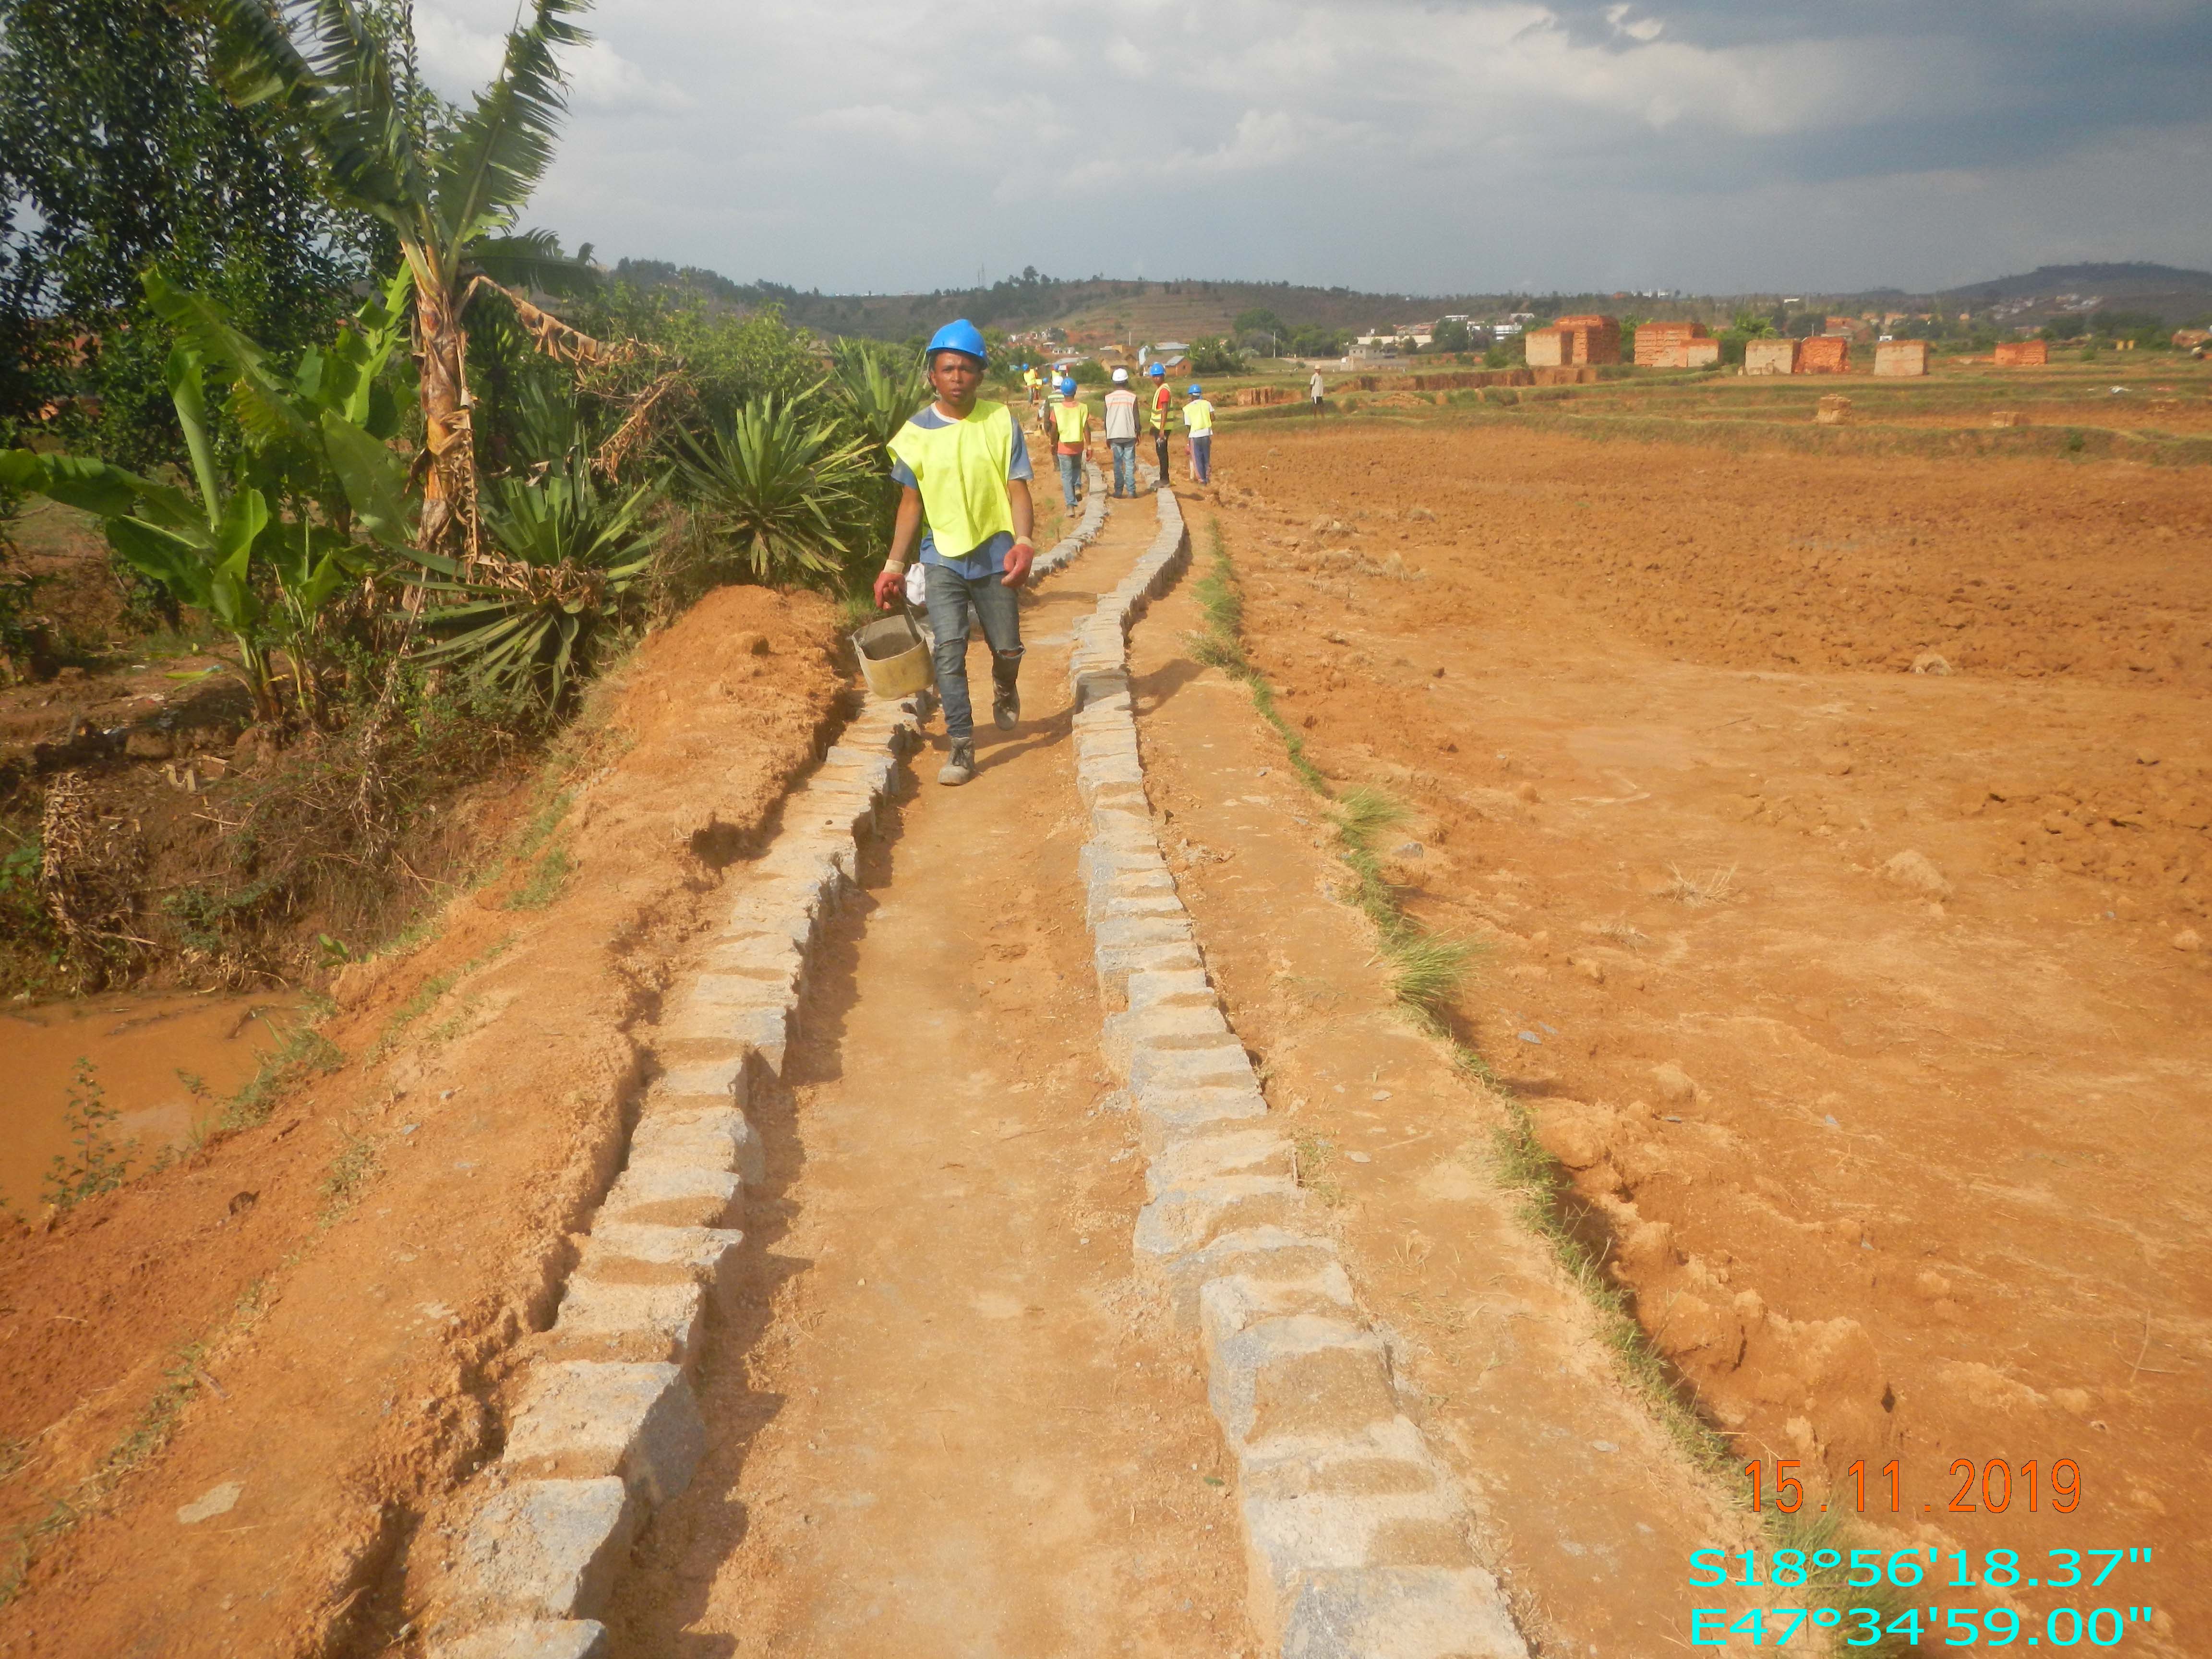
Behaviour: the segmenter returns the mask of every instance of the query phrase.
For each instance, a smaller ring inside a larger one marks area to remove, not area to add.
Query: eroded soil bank
[[[452,901],[420,947],[347,970],[333,988],[340,1009],[298,1053],[297,1082],[269,1114],[160,1175],[79,1206],[51,1231],[0,1240],[0,1299],[11,1311],[0,1363],[0,1433],[15,1450],[0,1510],[26,1563],[21,1585],[0,1616],[0,1648],[23,1654],[379,1652],[393,1638],[394,1573],[426,1506],[485,1454],[513,1344],[545,1322],[570,1231],[605,1181],[667,966],[726,868],[760,848],[783,789],[833,729],[844,680],[831,661],[832,613],[819,599],[738,587],[714,593],[641,648],[548,777],[525,840],[491,881]]]
[[[2175,1653],[2208,1609],[2201,1492],[2212,1465],[2200,1403],[2212,1358],[2212,1279],[2202,1249],[2212,983],[2204,944],[2212,864],[2212,472],[2094,465],[1822,460],[1437,428],[1297,430],[1278,423],[1222,442],[1222,526],[1244,580],[1249,647],[1328,775],[1390,790],[1413,815],[1387,838],[1390,872],[1419,915],[1488,946],[1459,1015],[1575,1177],[1574,1215],[1636,1297],[1642,1321],[1747,1460],[1796,1457],[1839,1488],[1853,1460],[1901,1463],[1903,1504],[1872,1498],[1863,1525],[1881,1540],[1977,1550],[2157,1545],[2159,1563],[2128,1594],[2162,1609],[2152,1641]],[[2080,1468],[2080,1508],[2054,1514],[2047,1482],[2058,1459]],[[1978,1477],[2001,1458],[2022,1492],[1993,1514]],[[1953,1510],[1959,1459],[1972,1464],[1974,1510]],[[2020,1470],[2033,1460],[2046,1486],[2031,1515]]]

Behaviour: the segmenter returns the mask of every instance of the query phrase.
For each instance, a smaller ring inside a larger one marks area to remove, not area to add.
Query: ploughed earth
[[[1735,455],[1475,428],[1273,422],[1233,428],[1217,445],[1220,531],[1242,582],[1249,653],[1331,780],[1380,786],[1410,813],[1382,839],[1389,871],[1418,916],[1485,947],[1456,1010],[1466,1031],[1574,1177],[1570,1213],[1635,1298],[1638,1318],[1745,1462],[1793,1459],[1831,1512],[1866,1504],[1850,1526],[1887,1543],[1982,1552],[2155,1547],[2154,1566],[2100,1595],[2160,1607],[2159,1632],[2191,1630],[2212,1611],[2203,1492],[2211,1475],[2212,1261],[2206,1252],[2212,1087],[2212,473],[2195,468]],[[1217,881],[1213,933],[1265,932],[1267,915]],[[1158,745],[1148,753],[1158,791],[1196,757]]]

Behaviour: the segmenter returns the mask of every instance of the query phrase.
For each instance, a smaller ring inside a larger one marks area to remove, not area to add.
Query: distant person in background
[[[1157,383],[1152,403],[1152,424],[1155,447],[1158,473],[1157,489],[1171,488],[1169,467],[1169,435],[1173,408],[1171,390],[1166,383],[1164,366],[1155,362],[1147,372]]]
[[[1023,380],[1029,404],[1034,406],[1037,402],[1040,383],[1040,378],[1034,366],[1024,363],[1023,367]]]
[[[1054,412],[1055,447],[1066,511],[1072,515],[1079,507],[1083,484],[1083,464],[1089,441],[1090,417],[1087,406],[1077,397],[1077,382],[1071,377],[1063,379],[1060,384],[1060,399]]]
[[[1127,368],[1117,367],[1112,372],[1112,388],[1103,400],[1103,430],[1112,459],[1113,477],[1111,493],[1115,497],[1133,497],[1137,494],[1135,452],[1138,432],[1139,412],[1137,394],[1129,387]]]
[[[1310,395],[1314,413],[1318,415],[1322,412],[1325,392],[1324,379],[1317,367],[1313,372],[1310,382]]]
[[[1213,406],[1203,397],[1201,385],[1193,382],[1188,388],[1188,399],[1182,410],[1182,419],[1188,431],[1192,470],[1194,481],[1202,486],[1210,483],[1210,447],[1213,428]]]
[[[1007,404],[977,398],[987,365],[987,348],[980,330],[963,319],[938,331],[924,358],[934,400],[905,423],[889,445],[900,495],[889,556],[872,587],[878,607],[888,610],[904,586],[907,556],[919,536],[938,686],[946,720],[950,755],[938,775],[940,785],[960,786],[975,777],[974,718],[966,668],[971,605],[990,646],[994,690],[994,723],[1002,732],[1014,729],[1021,714],[1017,679],[1023,654],[1017,595],[1033,560],[1030,465],[1019,426]]]

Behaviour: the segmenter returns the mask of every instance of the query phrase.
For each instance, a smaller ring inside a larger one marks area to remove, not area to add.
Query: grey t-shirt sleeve
[[[1022,425],[1018,420],[1012,423],[1012,442],[1009,459],[1007,476],[1009,482],[1031,480],[1033,473]]]

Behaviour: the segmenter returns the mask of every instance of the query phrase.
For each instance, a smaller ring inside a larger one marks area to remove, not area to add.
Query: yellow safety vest
[[[927,428],[910,420],[891,440],[890,453],[915,475],[933,544],[941,557],[957,558],[969,556],[996,535],[1014,529],[1006,488],[1015,429],[1011,411],[1001,402],[980,402],[964,420]]]
[[[1055,410],[1054,415],[1059,441],[1064,444],[1080,444],[1084,441],[1087,422],[1087,407],[1078,398],[1065,398]]]
[[[1182,414],[1184,423],[1193,435],[1202,434],[1211,434],[1213,424],[1213,407],[1210,402],[1201,398],[1193,399],[1185,405]]]

